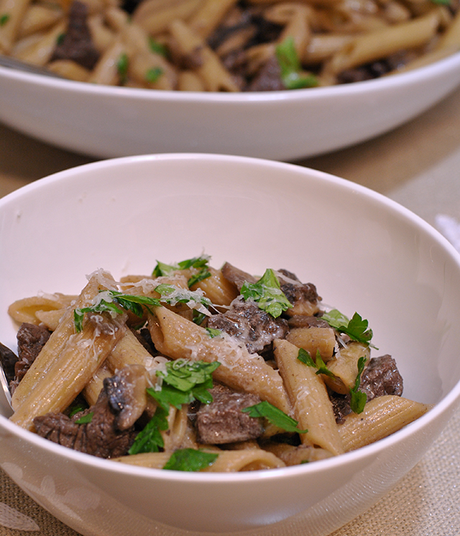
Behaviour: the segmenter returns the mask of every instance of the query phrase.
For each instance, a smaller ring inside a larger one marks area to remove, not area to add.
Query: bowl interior
[[[405,396],[428,403],[437,402],[451,390],[460,379],[460,364],[455,355],[460,343],[460,332],[455,328],[460,318],[460,264],[456,253],[438,233],[413,214],[380,195],[348,182],[313,170],[290,165],[240,157],[183,154],[134,157],[105,161],[69,170],[39,181],[0,200],[0,340],[15,349],[15,328],[7,314],[7,307],[14,300],[41,292],[78,293],[86,282],[85,276],[100,267],[111,271],[115,278],[131,273],[149,274],[157,261],[174,262],[205,252],[213,257],[211,264],[218,267],[226,260],[251,273],[260,274],[268,267],[290,269],[302,280],[315,283],[324,303],[336,307],[350,317],[356,311],[369,321],[378,350],[372,355],[392,354],[399,364],[405,383]]]

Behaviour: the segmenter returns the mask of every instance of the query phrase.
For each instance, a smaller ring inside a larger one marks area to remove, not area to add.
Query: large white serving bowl
[[[105,86],[61,80],[0,67],[0,121],[25,133],[65,149],[102,158],[165,152],[202,152],[240,155],[290,161],[336,150],[366,140],[400,125],[421,113],[453,91],[460,83],[460,52],[440,61],[412,71],[374,80],[338,86],[286,91],[231,94],[227,93],[204,93],[150,90]]]
[[[435,405],[426,415],[397,433],[370,446],[329,460],[276,470],[234,474],[186,473],[131,467],[66,449],[24,430],[0,415],[0,466],[31,497],[65,523],[86,536],[132,536],[217,533],[272,535],[287,534],[286,527],[301,520],[311,536],[325,536],[364,511],[386,493],[418,462],[443,429],[460,402],[460,256],[439,233],[411,212],[373,191],[329,175],[299,166],[243,157],[194,154],[168,154],[108,160],[71,169],[40,180],[0,199],[0,341],[15,349],[15,329],[6,311],[12,301],[41,292],[78,293],[86,282],[85,275],[101,267],[111,271],[115,278],[131,273],[148,275],[157,261],[174,262],[205,252],[213,256],[211,264],[218,267],[227,260],[251,273],[261,273],[268,267],[290,269],[303,280],[315,283],[324,302],[351,316],[357,310],[373,330],[379,356],[388,352],[395,357],[405,381],[405,397]],[[4,400],[0,397],[4,416],[8,411]]]

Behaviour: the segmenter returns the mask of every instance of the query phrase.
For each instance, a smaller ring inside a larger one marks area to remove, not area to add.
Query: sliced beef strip
[[[266,61],[257,74],[247,87],[246,91],[250,92],[257,91],[281,91],[286,89],[281,77],[281,71],[279,63],[276,57],[274,56]]]
[[[315,303],[321,299],[317,292],[316,286],[312,283],[302,283],[295,274],[284,269],[279,269],[277,272],[281,289],[293,306],[298,302],[305,301]]]
[[[275,338],[284,338],[289,330],[288,324],[286,320],[281,318],[274,319],[271,315],[260,309],[255,302],[245,302],[243,298],[239,295],[232,303],[229,310],[224,313],[214,315],[208,318],[208,328],[219,329],[237,338],[245,344],[250,353],[260,353],[268,349]]]
[[[84,412],[77,414],[71,418],[61,413],[50,413],[34,418],[34,425],[38,435],[63,446],[102,458],[112,458],[126,455],[135,438],[136,433],[133,426],[123,431],[119,430],[116,425],[117,412],[115,412],[109,402],[109,397],[103,388],[95,405]],[[93,413],[90,423],[79,424],[75,422],[88,413]]]
[[[364,370],[361,377],[360,389],[366,393],[369,400],[380,396],[389,395],[401,396],[403,392],[403,379],[397,367],[396,362],[392,356],[387,354],[380,357],[371,359],[368,365]]]
[[[103,382],[104,389],[107,395],[109,405],[116,414],[115,425],[120,430],[124,430],[132,427],[143,413],[146,407],[146,401],[145,392],[147,387],[146,370],[142,365],[127,365],[111,378],[105,378]]]
[[[255,283],[258,279],[250,274],[243,271],[227,262],[226,262],[221,269],[223,276],[229,281],[234,284],[239,292],[246,281],[251,284]]]
[[[78,0],[74,0],[70,7],[68,24],[65,35],[57,45],[52,56],[51,61],[58,60],[71,60],[89,70],[92,70],[100,57],[98,50],[94,46],[89,28],[87,23],[88,13],[88,5]]]
[[[0,343],[0,361],[6,377],[9,384],[14,380],[15,374],[15,365],[18,360],[18,358],[15,353],[6,346]]]
[[[220,384],[216,384],[210,391],[213,397],[213,402],[201,405],[196,414],[195,424],[197,431],[198,442],[205,444],[223,444],[243,441],[260,437],[263,432],[263,424],[261,419],[252,417],[242,411],[245,408],[260,402],[260,398],[256,395],[242,392],[238,392]]]
[[[18,348],[18,360],[15,365],[15,377],[11,385],[12,392],[17,386],[27,372],[34,361],[39,354],[51,335],[51,333],[47,328],[29,323],[23,323],[19,329],[17,334]]]
[[[401,396],[403,392],[403,380],[395,361],[390,355],[387,354],[379,357],[372,358],[362,374],[359,389],[367,394],[367,402],[380,396],[391,395]],[[340,395],[331,391],[329,393],[337,423],[341,423],[347,415],[351,413],[350,402],[350,395]]]
[[[288,323],[290,328],[306,327],[312,327],[329,328],[330,326],[327,322],[320,317],[314,316],[294,315],[288,319]]]

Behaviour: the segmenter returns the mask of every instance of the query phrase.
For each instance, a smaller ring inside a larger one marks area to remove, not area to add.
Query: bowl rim
[[[379,91],[406,85],[418,84],[426,80],[452,70],[460,69],[460,50],[446,57],[414,69],[375,79],[346,84],[290,90],[258,92],[193,92],[173,90],[161,90],[102,85],[56,78],[38,74],[19,71],[6,67],[0,66],[0,80],[4,78],[46,88],[52,88],[70,93],[80,93],[119,98],[133,98],[143,100],[171,101],[177,103],[200,103],[204,104],[221,103],[246,104],[279,102],[280,101],[303,101],[318,98],[334,97]]]
[[[369,458],[415,434],[428,425],[436,421],[444,414],[451,414],[460,404],[460,379],[445,396],[441,399],[423,416],[391,435],[374,443],[340,455],[313,463],[274,469],[233,473],[216,473],[206,472],[192,473],[134,466],[82,453],[54,443],[18,426],[0,413],[0,427],[10,434],[47,452],[64,458],[72,462],[101,470],[132,475],[148,479],[205,483],[253,482],[258,480],[277,479],[335,468],[361,458]],[[446,238],[425,220],[397,202],[369,188],[325,172],[294,164],[253,157],[200,153],[164,153],[162,154],[138,155],[113,158],[84,164],[49,175],[20,188],[0,198],[0,214],[3,207],[23,196],[46,187],[52,183],[75,179],[79,175],[94,170],[114,167],[125,164],[134,165],[157,161],[189,160],[226,162],[232,164],[245,164],[280,168],[298,178],[304,175],[315,181],[325,181],[347,189],[352,189],[355,194],[360,195],[377,202],[419,228],[443,249],[460,268],[460,254]]]

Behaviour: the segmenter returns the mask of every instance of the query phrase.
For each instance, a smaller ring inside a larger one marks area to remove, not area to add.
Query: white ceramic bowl
[[[460,84],[460,52],[450,57],[413,71],[375,80],[339,86],[288,91],[234,94],[161,91],[104,86],[53,79],[43,76],[23,73],[0,67],[0,121],[25,133],[65,149],[103,158],[140,154],[171,152],[198,152],[232,154],[290,161],[340,149],[379,135],[413,118],[439,101]]]
[[[288,267],[303,280],[315,283],[324,301],[351,315],[356,311],[369,320],[380,354],[390,353],[396,358],[405,381],[405,397],[436,405],[426,415],[399,432],[375,444],[332,459],[284,469],[236,474],[197,474],[135,468],[82,454],[56,445],[22,429],[0,416],[0,465],[19,486],[46,509],[85,536],[143,536],[147,534],[195,534],[244,531],[267,535],[286,534],[286,525],[300,519],[308,526],[309,536],[325,536],[369,508],[420,460],[460,403],[458,352],[460,345],[460,257],[441,235],[412,213],[377,193],[330,175],[297,166],[248,158],[213,155],[184,154],[131,157],[100,162],[68,170],[38,181],[0,200],[0,341],[15,348],[15,329],[5,311],[11,301],[43,291],[77,293],[85,285],[85,275],[103,266],[117,278],[128,273],[149,273],[157,259],[172,262],[204,252],[212,255],[212,264],[219,267],[226,259],[252,273],[260,273],[267,267]]]

